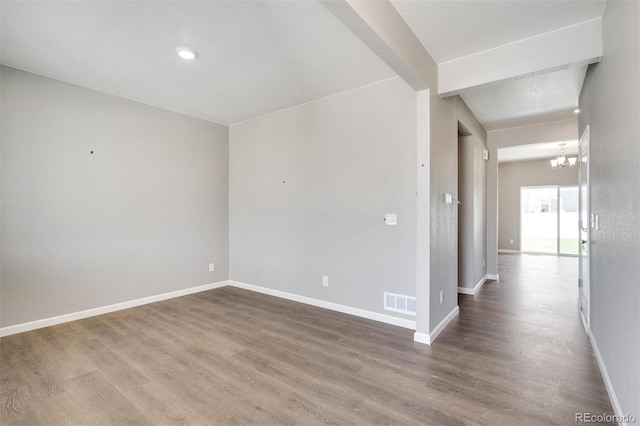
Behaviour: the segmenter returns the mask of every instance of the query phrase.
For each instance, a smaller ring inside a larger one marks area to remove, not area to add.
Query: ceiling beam
[[[494,82],[537,73],[543,71],[599,62],[602,57],[602,24],[601,17],[591,20],[480,52],[467,56],[438,64],[438,94],[443,97],[459,94],[462,90]]]
[[[417,91],[435,87],[437,83],[437,66],[435,62],[424,48],[419,40],[400,15],[392,4],[388,1],[320,0],[321,4],[359,38],[391,68],[411,86]]]

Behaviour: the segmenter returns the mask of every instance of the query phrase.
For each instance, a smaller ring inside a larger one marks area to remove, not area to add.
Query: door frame
[[[590,251],[591,247],[590,242],[590,231],[594,226],[591,213],[590,198],[590,175],[589,171],[590,155],[590,134],[589,125],[587,125],[580,138],[578,150],[579,186],[579,210],[580,214],[579,223],[579,269],[578,292],[578,310],[586,332],[589,334],[590,324]],[[586,182],[583,182],[583,170],[586,175]],[[586,212],[583,224],[583,207]],[[586,161],[583,160],[583,150],[586,157]],[[584,184],[585,188],[584,194],[582,188]]]
[[[563,184],[550,184],[548,185],[543,185],[521,186],[519,194],[519,232],[520,240],[518,249],[519,253],[528,254],[534,254],[560,256],[573,257],[578,257],[580,254],[562,253],[561,250],[561,235],[560,231],[561,223],[560,211],[561,203],[561,188],[575,188],[579,191],[579,185]],[[557,205],[556,210],[556,243],[555,252],[551,253],[552,252],[533,251],[523,250],[523,223],[522,200],[522,195],[523,189],[537,189],[540,188],[555,188],[556,192],[556,199]]]

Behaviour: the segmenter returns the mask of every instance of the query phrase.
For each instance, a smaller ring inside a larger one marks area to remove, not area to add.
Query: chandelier
[[[565,143],[560,144],[560,155],[555,159],[551,159],[550,161],[552,168],[563,167],[569,166],[570,167],[574,167],[577,161],[577,157],[572,157],[568,158],[564,153],[564,149]]]

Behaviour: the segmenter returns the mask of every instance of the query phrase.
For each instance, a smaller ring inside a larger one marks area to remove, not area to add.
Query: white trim
[[[509,254],[517,254],[521,253],[520,250],[502,249],[498,249],[498,253]]]
[[[458,287],[458,293],[466,294],[475,296],[479,291],[486,281],[487,281],[488,277],[486,274],[473,288],[462,287]]]
[[[429,335],[424,333],[418,332],[416,331],[414,334],[414,341],[416,342],[425,344],[430,345],[431,341]]]
[[[499,274],[488,274],[486,275],[488,280],[492,280],[499,281]]]
[[[455,306],[453,310],[430,332],[430,337],[432,343],[437,337],[446,327],[459,313],[459,306]]]
[[[430,296],[430,243],[431,239],[430,222],[430,190],[431,186],[430,123],[430,89],[416,91],[416,152],[417,158],[416,169],[416,242],[415,261],[416,273],[415,277],[416,315],[416,330],[421,334],[428,335],[429,328]]]
[[[474,296],[477,292],[475,286],[474,288],[458,287],[458,293],[461,294],[470,295]]]
[[[588,329],[588,334],[594,354],[606,387],[611,404],[614,410],[614,414],[620,418],[624,418],[624,413],[617,397],[605,364],[598,347],[596,340],[591,331],[591,329]],[[627,426],[627,422],[618,423],[622,426]]]
[[[0,337],[6,336],[64,323],[104,314],[143,305],[169,299],[227,286],[231,286],[270,295],[302,303],[348,314],[397,326],[414,330],[416,326],[416,321],[396,317],[316,299],[235,281],[222,281],[214,283],[179,290],[119,303],[34,321],[0,328]]]
[[[409,329],[415,330],[416,324],[415,320],[410,320],[348,306],[338,304],[282,291],[245,283],[230,280],[228,285],[238,288],[252,291],[302,303],[322,308],[352,315]]]
[[[6,336],[51,326],[117,311],[147,304],[191,294],[227,286],[229,281],[220,281],[222,282],[213,283],[174,291],[161,294],[99,307],[81,311],[48,318],[15,325],[6,327],[0,328],[0,337]]]
[[[438,336],[446,327],[459,313],[459,308],[457,305],[429,334],[422,333],[416,332],[414,334],[414,341],[420,343],[431,345]]]
[[[587,242],[587,249],[585,253],[580,248],[578,255],[579,268],[578,269],[578,277],[581,282],[579,289],[579,313],[586,325],[585,330],[589,330],[590,326],[591,300],[590,292],[591,286],[590,282],[591,278],[590,268],[591,264],[590,256],[591,248],[592,228],[589,223],[584,225],[580,219],[579,226],[579,236],[582,241],[583,237]],[[590,127],[588,124],[582,134],[578,144],[578,181],[579,203],[579,215],[586,212],[586,218],[591,218],[592,213],[591,204],[590,163]],[[584,152],[587,158],[586,164],[580,160]],[[584,184],[586,188],[586,198],[581,188]],[[586,182],[583,182],[583,175],[586,175]],[[582,234],[586,228],[586,237]],[[584,313],[586,307],[586,317]],[[586,206],[582,204],[586,202]]]
[[[589,337],[590,335],[590,330],[589,326],[586,321],[586,318],[582,314],[580,310],[580,300],[579,295],[577,303],[578,306],[577,307],[579,314],[579,316],[583,325],[585,332]]]

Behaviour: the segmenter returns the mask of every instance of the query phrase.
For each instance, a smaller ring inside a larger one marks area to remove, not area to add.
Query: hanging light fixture
[[[560,155],[555,159],[551,159],[550,161],[552,168],[563,167],[569,166],[570,167],[574,167],[577,161],[577,157],[572,157],[568,158],[564,153],[564,149],[565,143],[560,144]]]

